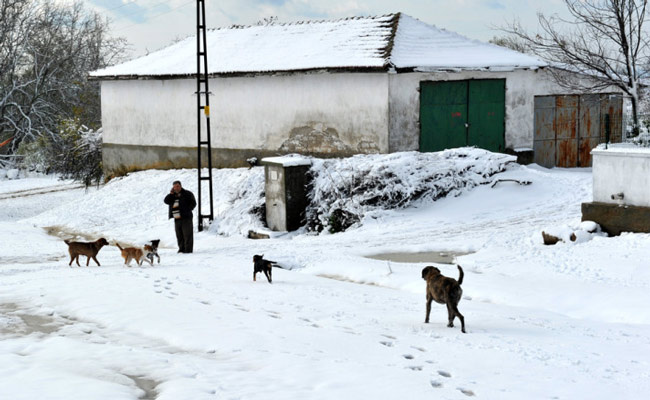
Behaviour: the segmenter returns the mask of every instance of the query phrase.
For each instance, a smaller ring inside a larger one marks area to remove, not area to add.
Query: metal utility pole
[[[197,167],[198,171],[198,230],[203,231],[203,223],[205,219],[213,221],[213,200],[211,142],[209,96],[208,79],[207,45],[206,34],[205,11],[205,0],[197,0],[197,111],[197,155],[198,163]],[[209,213],[203,215],[202,206],[202,183],[208,180],[209,188]],[[202,174],[202,165],[201,158],[203,148],[207,148],[207,158],[208,170],[207,175]],[[206,129],[207,139],[202,139],[201,120],[205,114],[206,122]]]

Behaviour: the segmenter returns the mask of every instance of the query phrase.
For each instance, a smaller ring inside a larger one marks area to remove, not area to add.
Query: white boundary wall
[[[650,148],[642,148],[622,145],[611,147],[607,150],[600,148],[592,150],[593,162],[593,201],[597,202],[638,206],[650,207]],[[623,199],[618,200],[611,197],[623,192]]]

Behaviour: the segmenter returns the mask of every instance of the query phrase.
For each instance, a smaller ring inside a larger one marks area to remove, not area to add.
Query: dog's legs
[[[455,314],[452,307],[453,307],[451,304],[447,303],[446,306],[447,306],[448,314],[448,323],[447,327],[454,327],[453,323],[454,317],[455,319]]]
[[[269,283],[272,283],[272,278],[271,271],[269,268],[268,272],[266,269],[264,272],[264,273],[266,276]]]
[[[71,256],[71,259],[69,265],[70,267],[75,258],[72,254]]]
[[[458,317],[461,322],[461,332],[466,334],[464,320],[464,316],[460,313],[456,305],[452,303],[452,304],[447,303],[448,312],[448,316],[449,322],[447,326],[450,327],[454,327],[453,323],[454,317]]]
[[[253,280],[256,281],[256,272],[254,272],[253,275]]]
[[[97,259],[96,260],[96,256],[93,255],[92,258],[97,264],[98,266],[102,266],[101,265]],[[88,259],[87,264],[89,261]]]
[[[431,310],[431,306],[433,299],[429,294],[427,294],[426,311],[425,323],[429,323],[430,312]]]
[[[75,260],[78,266],[80,267],[79,259],[80,255],[78,253],[75,257]]]
[[[466,333],[465,328],[464,317],[459,311],[457,307],[457,305],[452,305],[452,309],[454,313],[454,315],[458,317],[461,322],[461,331],[462,333]]]

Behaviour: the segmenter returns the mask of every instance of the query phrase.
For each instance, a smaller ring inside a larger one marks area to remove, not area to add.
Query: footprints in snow
[[[444,380],[433,379],[429,382],[433,388],[441,388],[445,385],[443,384]],[[461,387],[457,387],[457,391],[458,390],[465,395],[469,397],[471,397],[475,396],[475,393],[471,390]],[[439,376],[447,379],[451,379],[452,377],[451,373],[442,370],[438,370],[437,373]]]
[[[432,365],[436,362],[432,360],[424,360],[425,365],[412,364],[418,357],[418,353],[404,353],[400,356],[410,364],[403,368],[417,372],[425,371],[426,364]],[[444,387],[447,382],[453,380],[451,373],[445,370],[436,370],[434,373],[436,377],[430,380],[430,384],[432,388],[439,389]],[[388,348],[394,348],[398,345],[398,340],[395,336],[389,335],[382,335],[386,340],[380,340],[379,344]],[[460,392],[469,397],[473,397],[477,395],[471,390],[464,387],[456,387]],[[426,353],[426,348],[415,346],[410,346],[411,349],[421,353]]]
[[[174,282],[166,278],[168,277],[160,277],[159,279],[155,279],[153,285],[155,293],[161,294],[165,294],[169,299],[174,299],[178,296],[177,292],[173,291],[173,286]]]

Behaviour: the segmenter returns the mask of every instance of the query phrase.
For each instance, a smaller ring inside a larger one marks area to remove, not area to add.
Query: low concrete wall
[[[645,148],[622,146],[614,146],[606,150],[598,148],[592,151],[593,161],[593,202],[646,207],[650,207],[650,148]]]
[[[622,232],[650,232],[650,149],[634,147],[623,144],[613,146],[608,149],[599,148],[592,150],[593,162],[593,203],[582,203],[582,220],[590,220],[598,223],[604,231],[611,235],[618,235]]]
[[[650,233],[650,207],[623,206],[607,203],[592,202],[592,203],[582,203],[582,221],[593,221],[598,223],[605,232],[612,236],[620,235],[623,232]]]

